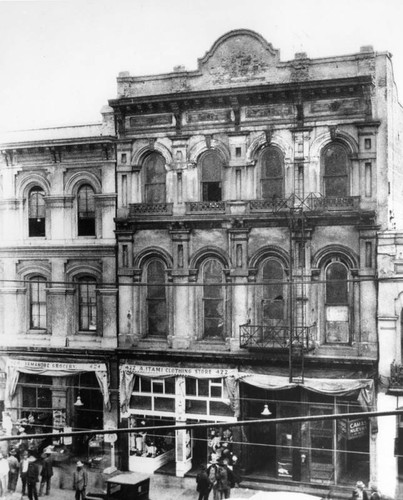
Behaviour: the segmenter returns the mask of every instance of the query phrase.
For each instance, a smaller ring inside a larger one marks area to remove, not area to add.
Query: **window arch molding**
[[[146,265],[147,261],[154,258],[159,259],[164,262],[167,269],[171,269],[173,265],[173,260],[171,255],[164,249],[156,246],[151,246],[153,247],[148,247],[135,255],[133,261],[134,268],[141,269]]]
[[[200,249],[194,253],[190,258],[190,268],[198,270],[200,267],[203,261],[209,258],[215,258],[220,261],[224,269],[229,269],[230,265],[229,264],[230,260],[228,255],[222,250],[218,247],[212,246],[208,246]]]
[[[249,269],[258,268],[264,260],[267,260],[267,258],[271,258],[276,259],[281,263],[287,273],[289,269],[289,256],[287,252],[280,247],[272,246],[267,245],[261,248],[256,252],[251,257],[249,261]]]
[[[79,190],[83,185],[90,185],[96,194],[102,194],[102,185],[98,177],[94,173],[90,172],[77,172],[70,177],[66,183],[65,187],[65,191],[67,195],[71,195],[76,197]]]
[[[342,259],[345,264],[352,272],[359,267],[359,260],[358,255],[352,252],[349,248],[342,245],[329,245],[319,250],[314,256],[312,260],[313,264],[313,268],[322,269],[326,264],[330,260],[334,257]]]
[[[353,136],[343,130],[337,130],[336,137],[337,138],[333,139],[329,131],[323,133],[317,136],[312,142],[310,149],[310,157],[313,159],[319,158],[322,150],[326,147],[333,142],[338,142],[346,147],[351,157],[359,153],[359,147],[357,142]]]
[[[206,139],[202,139],[193,144],[189,149],[188,155],[190,163],[197,165],[201,156],[208,151],[213,150],[217,152],[220,157],[222,162],[224,166],[229,164],[230,158],[230,151],[226,144],[218,140],[212,138],[210,142],[210,146],[209,148],[206,142]]]
[[[145,158],[151,153],[154,152],[159,153],[165,160],[165,164],[166,168],[170,166],[173,162],[172,152],[163,144],[158,141],[155,141],[151,149],[147,141],[147,146],[139,147],[135,144],[132,151],[131,158],[131,166],[141,169]]]
[[[43,190],[46,196],[50,195],[51,188],[50,184],[43,174],[36,173],[31,173],[30,175],[20,180],[17,184],[17,193],[20,198],[27,199],[30,191],[34,188],[38,187]]]

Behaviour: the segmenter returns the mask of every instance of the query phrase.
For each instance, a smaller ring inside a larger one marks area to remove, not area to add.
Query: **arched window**
[[[146,298],[147,310],[147,329],[148,335],[155,336],[166,336],[168,331],[167,310],[167,306],[165,280],[165,268],[162,262],[158,260],[152,260],[147,267],[146,280],[147,278],[147,294]]]
[[[285,319],[285,293],[283,281],[284,281],[284,269],[280,262],[273,259],[269,259],[264,262],[262,269],[263,292],[262,295],[262,320],[264,324],[278,323],[280,321]]]
[[[331,343],[348,343],[350,339],[350,330],[349,326],[350,318],[350,312],[349,285],[348,280],[349,274],[348,269],[344,263],[336,259],[333,259],[327,266],[325,272],[325,318],[326,324],[325,328],[326,338],[326,342]]]
[[[283,155],[279,149],[275,147],[268,147],[263,150],[259,160],[261,175],[261,195],[262,199],[270,199],[283,197],[283,186],[284,182],[283,175],[283,168],[284,162]]]
[[[349,160],[347,150],[342,144],[336,143],[331,143],[322,153],[322,164],[324,184],[324,194],[328,197],[343,197],[349,195],[348,175],[349,165]]]
[[[163,203],[166,201],[166,179],[165,160],[159,153],[151,153],[146,158],[143,164],[144,174],[145,202],[150,204]]]
[[[46,300],[46,279],[42,276],[34,276],[29,279],[29,292],[30,314],[30,329],[46,329],[46,317],[47,313]]]
[[[44,198],[45,194],[41,187],[34,187],[29,191],[28,202],[28,222],[29,237],[41,237],[45,236],[45,200]]]
[[[223,163],[219,154],[216,151],[212,150],[203,154],[200,160],[201,183],[202,197],[202,201],[222,201],[222,171]]]
[[[96,279],[90,276],[86,276],[78,278],[78,295],[79,317],[79,331],[95,331],[97,328],[97,316],[96,293],[96,288],[97,286]]]
[[[94,192],[93,188],[89,185],[82,185],[78,191],[77,198],[78,220],[78,236],[95,236],[95,203]]]
[[[202,268],[203,286],[203,331],[204,337],[213,338],[224,338],[224,288],[217,285],[223,282],[223,265],[216,259],[209,259],[204,263]]]

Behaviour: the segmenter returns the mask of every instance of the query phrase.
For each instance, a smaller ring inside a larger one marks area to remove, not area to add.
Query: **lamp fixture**
[[[76,401],[74,404],[75,407],[80,407],[84,406],[84,405],[81,399],[80,394],[80,385],[81,373],[79,373],[78,388],[78,393]]]
[[[82,403],[81,398],[79,394],[77,397],[76,403],[75,401],[74,406],[79,407],[83,406],[83,401]]]
[[[264,407],[263,412],[262,410],[261,415],[266,416],[271,416],[272,414],[269,409],[267,404],[265,404]]]

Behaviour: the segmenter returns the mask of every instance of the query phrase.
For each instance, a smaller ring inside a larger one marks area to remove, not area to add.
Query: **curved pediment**
[[[222,36],[214,43],[212,47],[203,57],[198,60],[198,66],[200,71],[209,73],[213,75],[219,80],[229,80],[258,77],[266,73],[269,68],[277,65],[279,61],[279,51],[275,49],[260,35],[254,31],[243,29],[231,31]]]

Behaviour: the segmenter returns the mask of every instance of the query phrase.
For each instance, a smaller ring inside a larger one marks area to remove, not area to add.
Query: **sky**
[[[230,30],[243,28],[257,31],[280,52],[281,60],[293,59],[296,52],[306,52],[311,58],[357,53],[362,45],[373,45],[377,52],[391,52],[399,95],[403,97],[403,0],[111,0],[54,0],[8,1],[0,0],[0,131],[17,130],[100,122],[100,109],[116,96],[116,78],[120,71],[128,71],[135,76],[171,72],[174,66],[183,65],[189,70],[197,69],[197,59],[203,56],[218,38]]]

